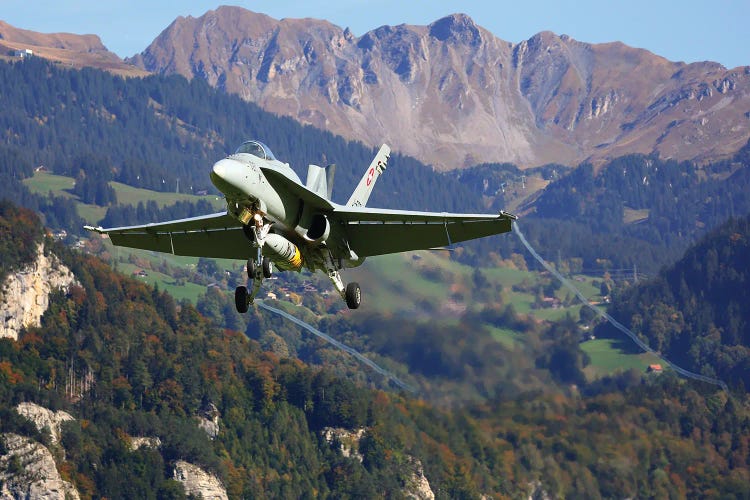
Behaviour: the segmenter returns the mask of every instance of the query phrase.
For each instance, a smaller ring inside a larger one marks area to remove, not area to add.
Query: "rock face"
[[[142,448],[160,449],[162,444],[160,438],[156,437],[130,437],[130,448],[133,452]]]
[[[55,412],[33,403],[29,402],[22,402],[17,405],[16,410],[18,413],[34,423],[39,431],[49,430],[52,444],[56,444],[60,442],[61,436],[61,424],[66,421],[74,420],[74,417],[65,411],[59,411]]]
[[[404,491],[407,498],[414,498],[420,500],[434,500],[435,496],[424,473],[421,461],[413,458],[410,465],[413,469],[411,476],[407,481]]]
[[[226,490],[218,478],[213,475],[194,465],[184,461],[177,461],[174,466],[174,479],[182,483],[185,488],[186,495],[191,495],[208,500],[224,500],[228,499]]]
[[[354,431],[350,431],[346,429],[340,428],[325,427],[322,431],[322,435],[329,445],[337,444],[340,453],[345,457],[351,457],[356,459],[361,463],[364,457],[359,453],[359,442],[365,433],[365,429],[361,428]]]
[[[585,159],[601,160],[631,152],[652,153],[679,159],[711,159],[735,152],[750,138],[750,66],[728,70],[716,63],[677,63],[621,43],[589,44],[544,31],[517,45],[503,41],[459,13],[425,26],[383,26],[359,37],[328,22],[310,19],[275,19],[236,7],[221,7],[198,18],[178,18],[131,62],[148,71],[202,78],[214,86],[259,104],[263,108],[374,146],[386,141],[397,149],[445,170],[486,161],[510,161],[526,167],[554,161],[573,165]]]
[[[209,403],[206,408],[202,410],[200,415],[196,416],[198,425],[208,436],[212,440],[218,436],[220,429],[220,413],[217,408],[213,403]]]
[[[60,288],[66,289],[75,281],[72,272],[66,267],[53,255],[46,256],[42,244],[40,244],[34,262],[23,270],[8,276],[3,284],[2,293],[3,300],[0,304],[0,337],[9,337],[17,341],[21,328],[32,326],[39,326],[41,317],[49,305],[49,294],[52,290]]]
[[[0,457],[0,497],[4,499],[16,498],[23,499],[57,499],[61,500],[70,499],[80,499],[79,492],[68,482],[62,480],[58,471],[51,453],[46,447],[25,437],[13,434],[3,434],[0,438],[4,445],[4,452]]]

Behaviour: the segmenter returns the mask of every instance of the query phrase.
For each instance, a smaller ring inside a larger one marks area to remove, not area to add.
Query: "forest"
[[[517,388],[507,392],[501,379],[482,401],[444,409],[422,398],[367,388],[326,368],[312,368],[292,358],[275,355],[241,333],[217,327],[187,302],[178,303],[165,293],[118,274],[96,258],[75,253],[46,239],[45,244],[73,270],[78,283],[66,293],[55,293],[39,328],[28,328],[16,342],[0,339],[0,424],[3,432],[16,432],[49,444],[49,437],[39,433],[11,409],[23,400],[71,412],[77,420],[64,425],[57,466],[86,498],[179,498],[181,493],[170,476],[170,464],[183,458],[218,474],[232,497],[399,497],[415,457],[420,460],[438,498],[518,497],[537,480],[550,495],[598,498],[617,496],[747,496],[750,492],[750,415],[744,394],[730,395],[674,378],[669,374],[644,380],[629,372],[600,382],[582,392],[571,390],[565,374],[551,374],[546,390]],[[443,350],[422,352],[429,343],[403,349],[417,372],[454,379],[465,378],[472,359],[451,359],[451,342],[439,340]],[[43,239],[42,227],[34,213],[5,204],[1,214],[2,240]],[[324,426],[366,429],[358,448],[364,459],[345,458],[319,436]],[[194,419],[212,404],[219,410],[221,431],[212,442]],[[163,443],[160,449],[130,450],[129,438],[156,435]],[[395,321],[387,328],[403,330],[403,348],[435,334],[429,330],[409,332]],[[86,390],[66,391],[66,380],[86,378],[95,380]],[[488,317],[496,322],[523,321],[508,310]],[[509,379],[523,376],[510,370]],[[378,336],[369,340],[378,349]]]
[[[140,215],[161,219],[189,216],[200,209],[184,203],[161,211],[155,208],[119,205],[109,183],[113,181],[159,191],[176,191],[178,182],[186,192],[214,191],[208,179],[209,166],[249,138],[258,138],[270,145],[277,157],[289,162],[304,179],[307,163],[337,164],[334,201],[344,201],[379,146],[346,141],[332,134],[265,112],[253,104],[211,88],[201,79],[186,80],[179,76],[126,79],[93,69],[73,70],[34,58],[11,64],[0,61],[0,81],[6,91],[0,94],[0,105],[5,112],[0,116],[0,173],[7,182],[0,185],[0,195],[43,214],[45,225],[81,235],[81,226],[101,221],[83,221],[78,215],[72,197],[34,195],[20,182],[40,167],[77,179],[73,194],[81,201],[109,208],[106,222],[132,224],[143,222]],[[750,212],[749,183],[750,146],[746,146],[733,158],[703,166],[640,155],[622,157],[597,168],[585,164],[575,169],[557,164],[524,170],[511,164],[487,164],[455,172],[439,173],[413,159],[395,153],[371,200],[372,206],[435,211],[477,212],[507,208],[501,193],[487,209],[482,196],[497,192],[502,182],[524,175],[538,175],[551,183],[527,206],[521,206],[523,231],[534,246],[559,254],[563,260],[583,259],[585,269],[638,268],[651,275],[678,258],[689,245],[730,216],[742,216]],[[504,258],[525,253],[516,239],[500,237],[469,243],[453,258],[478,266],[492,253]]]
[[[747,307],[750,297],[750,217],[746,216],[727,221],[689,249],[679,261],[660,272],[654,279],[626,290],[615,300],[611,313],[624,320],[625,324],[648,342],[651,346],[679,364],[708,376],[721,378],[743,393],[750,384],[750,312]],[[603,327],[602,334],[613,335],[611,331]]]

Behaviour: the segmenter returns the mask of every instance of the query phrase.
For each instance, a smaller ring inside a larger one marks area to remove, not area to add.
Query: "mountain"
[[[68,66],[81,67],[93,67],[110,71],[126,76],[143,76],[148,73],[127,63],[105,47],[98,36],[93,34],[83,35],[63,33],[44,34],[18,28],[0,20],[0,56],[14,57],[16,51],[32,50],[33,55],[45,58]]]
[[[705,62],[690,64],[669,61],[647,51],[619,43],[589,44],[545,31],[515,45],[502,40],[461,14],[450,15],[427,26],[382,26],[359,37],[328,22],[314,19],[275,19],[237,7],[221,7],[198,18],[179,17],[157,37],[149,47],[129,61],[148,71],[204,79],[211,85],[260,105],[265,109],[370,145],[388,142],[397,150],[444,169],[502,160],[528,167],[554,162],[572,165],[586,159],[603,160],[628,153],[656,153],[665,158],[706,160],[727,156],[742,147],[750,136],[750,66],[728,70],[717,63]]]

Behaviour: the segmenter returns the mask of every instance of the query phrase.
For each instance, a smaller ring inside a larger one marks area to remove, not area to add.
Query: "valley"
[[[80,70],[36,58],[0,64],[0,131],[0,255],[3,277],[23,276],[38,255],[55,254],[75,279],[52,293],[39,323],[23,327],[16,340],[0,339],[0,480],[20,489],[18,442],[49,449],[52,468],[84,498],[183,498],[192,490],[182,484],[183,471],[198,469],[230,497],[407,497],[414,482],[426,483],[437,498],[576,497],[696,497],[706,494],[741,498],[750,495],[748,321],[745,309],[750,203],[750,146],[743,121],[728,136],[714,135],[713,121],[682,161],[662,154],[697,124],[689,120],[660,129],[672,106],[688,116],[698,103],[736,102],[731,112],[744,113],[744,72],[704,82],[727,71],[714,65],[680,65],[671,93],[621,131],[626,141],[596,148],[603,155],[560,163],[508,162],[502,154],[463,156],[463,169],[447,172],[395,151],[370,206],[462,212],[514,210],[530,243],[593,302],[605,308],[644,341],[695,372],[727,381],[727,390],[681,377],[652,356],[635,351],[630,342],[599,319],[531,258],[513,233],[439,251],[376,257],[344,274],[362,285],[365,301],[357,312],[347,311],[323,275],[280,273],[264,283],[262,298],[359,352],[416,389],[412,393],[285,319],[258,308],[238,315],[230,291],[247,280],[243,262],[182,257],[113,247],[108,240],[82,233],[83,224],[131,225],[218,211],[224,207],[206,178],[211,165],[247,137],[260,137],[304,179],[307,163],[338,164],[334,200],[348,196],[381,140],[356,142],[266,111],[195,76],[159,75],[128,79],[91,68]],[[535,72],[549,62],[626,53],[668,75],[678,67],[643,51],[618,45],[596,47],[545,32],[513,48],[524,64],[508,62],[506,70],[531,72],[521,87],[550,132],[577,106],[588,114],[590,94],[556,102],[545,75]],[[374,59],[388,44],[427,32],[430,44],[449,43],[455,56],[473,33],[491,39],[466,16],[451,16],[426,27],[388,27],[341,44],[372,43],[373,72],[382,86],[396,70]],[[55,415],[68,412],[56,442],[18,411],[32,404]],[[582,128],[611,119],[626,96],[601,89]],[[656,127],[666,150],[627,141],[652,134],[638,124]],[[420,79],[417,63],[400,67],[392,87]],[[270,55],[265,89],[288,76]],[[324,69],[323,48],[311,43]]]

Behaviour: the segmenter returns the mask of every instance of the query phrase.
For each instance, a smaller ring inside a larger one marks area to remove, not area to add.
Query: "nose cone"
[[[239,194],[243,192],[243,186],[246,182],[246,175],[245,168],[233,160],[229,159],[224,159],[215,163],[210,174],[210,178],[213,184],[224,194]]]

